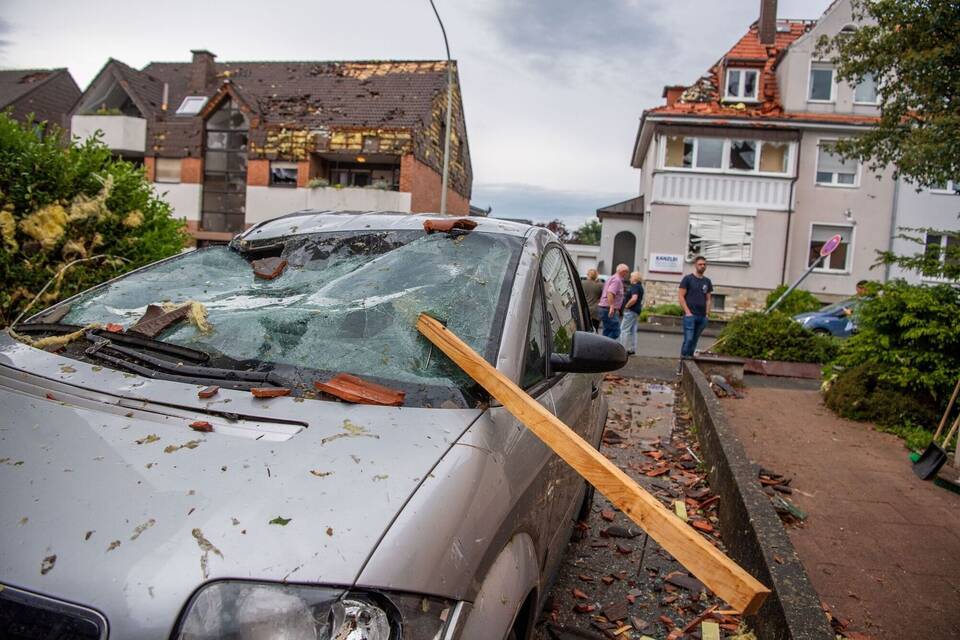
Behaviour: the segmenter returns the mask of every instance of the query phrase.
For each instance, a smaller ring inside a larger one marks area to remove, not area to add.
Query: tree
[[[573,234],[573,242],[588,245],[599,245],[601,241],[601,232],[602,226],[599,220],[592,219],[586,222],[579,227]]]
[[[894,164],[897,174],[910,183],[928,186],[960,177],[960,28],[960,4],[955,0],[852,0],[854,16],[860,27],[853,32],[845,31],[831,38],[824,36],[818,41],[818,55],[831,59],[836,68],[838,79],[855,85],[870,75],[877,81],[882,115],[878,124],[860,136],[839,141],[836,146],[838,154],[867,162],[874,171]]]
[[[170,206],[156,196],[141,167],[113,157],[110,150],[99,140],[64,144],[64,132],[53,126],[45,130],[30,120],[20,123],[0,112],[0,302],[0,327],[12,323],[48,282],[52,283],[32,308],[33,312],[123,272],[180,252],[186,239],[182,222],[171,217]]]
[[[536,223],[536,226],[547,229],[554,233],[561,242],[567,242],[571,240],[571,235],[562,221],[558,219],[555,219],[546,223]]]

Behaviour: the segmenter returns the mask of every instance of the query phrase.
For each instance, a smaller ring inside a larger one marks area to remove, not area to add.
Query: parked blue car
[[[849,299],[826,306],[819,310],[795,315],[794,319],[807,329],[819,334],[829,334],[840,337],[848,337],[856,331],[855,312],[861,301],[857,299]]]

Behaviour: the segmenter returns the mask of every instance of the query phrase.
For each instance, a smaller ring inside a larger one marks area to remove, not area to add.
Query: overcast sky
[[[593,216],[596,208],[638,195],[638,172],[628,165],[641,111],[660,104],[664,84],[691,84],[741,36],[759,13],[759,0],[436,0],[450,39],[452,55],[459,63],[474,175],[473,204],[493,207],[494,216],[548,220],[558,216],[574,227]],[[141,3],[128,0],[0,0],[0,68],[68,67],[82,89],[111,56],[139,69],[151,61],[190,60],[190,49],[207,48],[222,61],[251,60],[431,59],[444,57],[442,37],[427,0],[288,1],[283,3],[241,0],[226,3],[171,0],[160,3]],[[778,13],[781,18],[818,18],[830,0],[781,0]]]

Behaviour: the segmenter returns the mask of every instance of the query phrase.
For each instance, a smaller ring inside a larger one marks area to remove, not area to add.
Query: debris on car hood
[[[316,381],[314,384],[316,389],[333,396],[352,403],[370,404],[392,406],[400,406],[404,404],[405,392],[388,388],[388,387],[370,382],[352,374],[338,373],[326,382]]]
[[[252,261],[251,264],[254,270],[255,277],[267,280],[271,280],[280,276],[284,271],[288,265],[287,260],[277,257],[269,257]]]
[[[455,229],[469,231],[477,227],[477,222],[468,218],[445,218],[443,219],[428,219],[423,222],[424,229],[428,234],[436,232],[442,232],[447,233]]]

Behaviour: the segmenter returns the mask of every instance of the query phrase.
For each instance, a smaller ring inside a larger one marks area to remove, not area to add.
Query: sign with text
[[[651,253],[649,261],[649,271],[653,272],[676,273],[683,273],[683,256],[676,254],[669,254]]]

